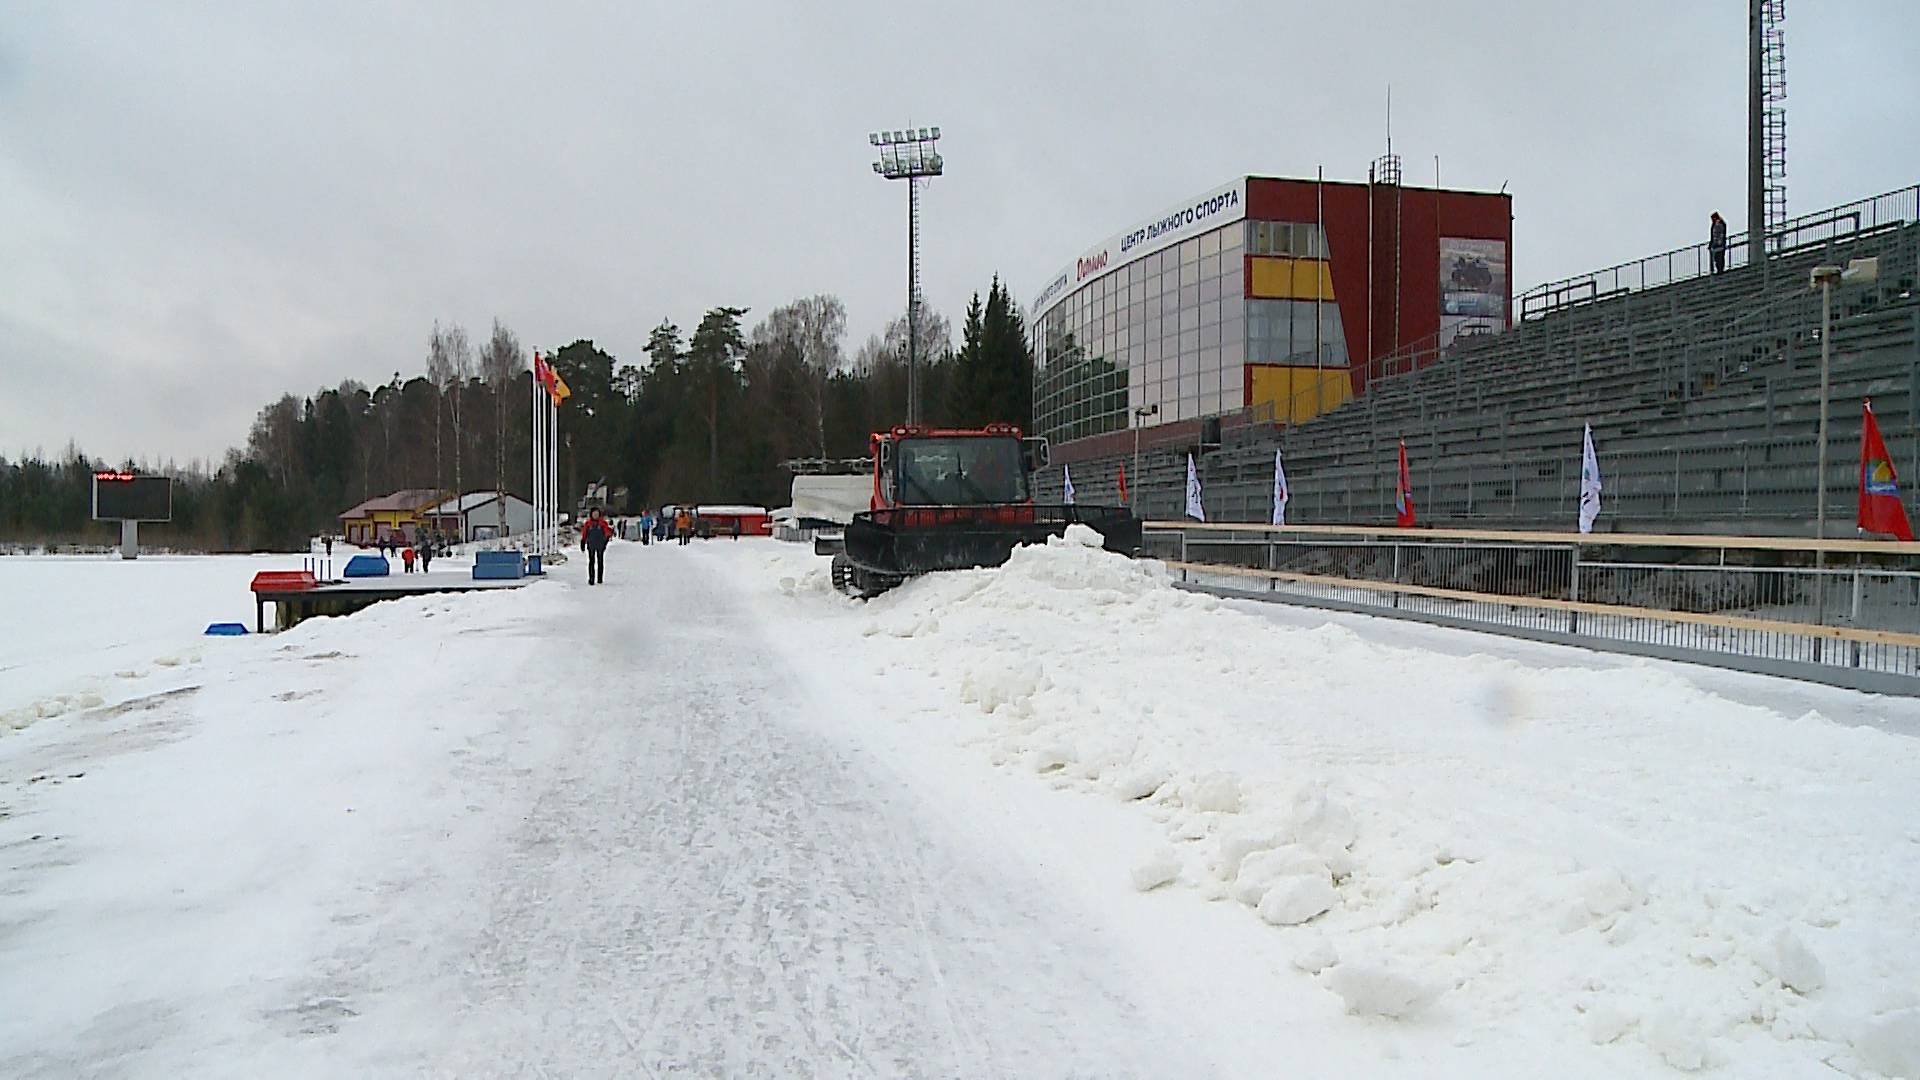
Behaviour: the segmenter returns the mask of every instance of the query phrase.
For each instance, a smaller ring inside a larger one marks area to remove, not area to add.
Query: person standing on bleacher
[[[1716,210],[1711,215],[1709,248],[1712,272],[1716,274],[1725,271],[1728,238],[1726,222]]]

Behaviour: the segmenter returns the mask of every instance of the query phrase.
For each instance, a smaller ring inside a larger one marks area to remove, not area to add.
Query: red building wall
[[[1345,331],[1355,393],[1362,393],[1372,373],[1371,361],[1405,348],[1434,343],[1441,326],[1440,239],[1444,237],[1499,241],[1506,255],[1507,320],[1510,324],[1512,308],[1512,216],[1510,195],[1418,188],[1250,177],[1247,219],[1312,223],[1323,214],[1334,295]],[[1392,326],[1392,200],[1397,196],[1400,227],[1399,326]],[[1369,213],[1375,224],[1371,234],[1374,263],[1369,264]]]

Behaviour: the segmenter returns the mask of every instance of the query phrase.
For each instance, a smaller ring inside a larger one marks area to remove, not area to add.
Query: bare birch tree
[[[496,318],[488,341],[480,353],[480,372],[493,394],[495,409],[495,446],[496,452],[495,481],[496,537],[506,535],[505,501],[506,449],[511,393],[525,362],[517,337]]]
[[[774,310],[755,330],[755,342],[766,344],[783,341],[796,350],[807,375],[805,386],[806,405],[814,432],[817,455],[826,457],[826,407],[830,379],[844,364],[843,347],[846,319],[844,304],[832,294],[819,294],[812,297],[797,300]]]
[[[428,374],[435,387],[435,432],[436,486],[444,490],[441,442],[441,414],[443,408],[451,420],[454,476],[453,490],[457,501],[463,497],[463,397],[474,368],[473,352],[466,331],[457,324],[442,326],[436,321],[430,342]],[[465,539],[465,515],[460,513],[460,541]]]
[[[449,328],[443,328],[437,320],[430,334],[427,377],[434,389],[434,468],[432,486],[438,491],[445,491],[442,443],[444,389],[452,377],[452,346]]]

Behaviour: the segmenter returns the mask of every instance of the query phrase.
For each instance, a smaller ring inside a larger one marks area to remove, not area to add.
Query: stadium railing
[[[1713,274],[1709,243],[1699,243],[1588,273],[1536,286],[1516,297],[1517,317],[1524,323],[1572,306],[1675,283]],[[1791,219],[1767,235],[1772,258],[1835,240],[1920,221],[1920,184]],[[1749,233],[1729,235],[1726,265],[1728,272],[1750,264],[1751,239]]]
[[[1180,582],[1216,592],[1395,617],[1589,647],[1693,661],[1920,697],[1920,547],[1920,543],[1724,536],[1505,531],[1466,529],[1387,529],[1344,525],[1268,526],[1254,524],[1153,521],[1146,525],[1146,554],[1161,558]]]

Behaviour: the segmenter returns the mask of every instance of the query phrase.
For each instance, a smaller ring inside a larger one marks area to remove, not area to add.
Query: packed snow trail
[[[1166,1059],[1178,1039],[1156,1038],[1152,1018],[1128,1000],[1100,945],[1015,868],[958,848],[887,778],[789,723],[789,711],[821,707],[801,697],[727,588],[678,552],[617,545],[607,585],[580,590],[554,629],[553,685],[540,722],[560,725],[563,741],[530,816],[493,876],[499,883],[482,946],[471,957],[461,1029],[432,1059],[456,1072],[557,1070],[612,1075],[1097,1076],[1206,1075],[1204,1060]]]
[[[0,839],[0,1076],[1209,1076],[1219,1070],[1135,990],[1153,988],[1112,958],[1112,944],[1023,864],[953,831],[885,767],[791,719],[844,705],[810,698],[745,613],[722,571],[677,549],[615,544],[606,585],[587,588],[579,560],[524,593],[398,601],[268,638],[241,639],[142,679],[129,703],[39,722],[0,751]]]

